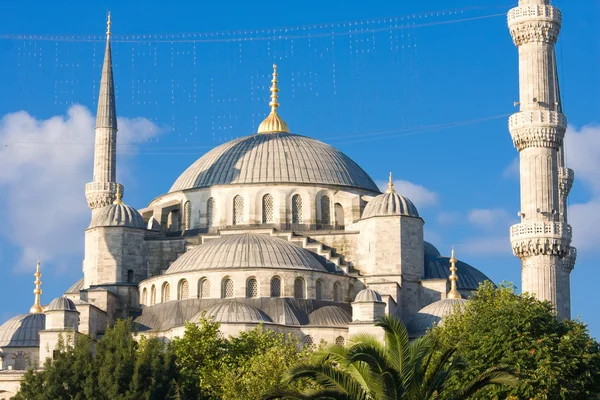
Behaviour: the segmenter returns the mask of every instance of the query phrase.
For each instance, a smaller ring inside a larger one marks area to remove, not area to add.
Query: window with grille
[[[328,196],[322,196],[321,199],[321,223],[325,225],[329,225],[331,220],[330,215],[330,200]]]
[[[236,225],[244,224],[245,222],[244,203],[244,198],[239,195],[238,195],[234,197],[233,212],[233,224]]]
[[[209,298],[210,296],[210,281],[207,279],[202,279],[199,281],[198,290],[198,297],[201,298]]]
[[[27,360],[24,354],[20,353],[22,354],[17,354],[14,358],[14,369],[19,371],[26,370],[27,368]]]
[[[262,222],[265,223],[273,223],[274,221],[274,212],[273,197],[269,194],[267,194],[263,196],[262,205]]]
[[[169,283],[164,283],[162,289],[162,293],[161,302],[164,303],[170,301],[170,287]]]
[[[140,302],[144,305],[147,305],[147,290],[145,287],[142,292],[142,301]]]
[[[207,226],[210,227],[214,226],[215,220],[215,201],[212,197],[208,199],[207,204]]]
[[[151,301],[151,305],[155,305],[156,303],[156,287],[153,285],[151,289],[151,298],[150,303]]]
[[[313,345],[314,341],[311,335],[306,335],[303,340],[303,342],[305,346],[309,346]]]
[[[341,301],[340,300],[340,286],[338,282],[335,282],[333,286],[333,300],[337,302]]]
[[[270,286],[271,292],[271,297],[281,297],[281,279],[278,277],[273,277],[271,280]]]
[[[297,194],[292,197],[292,223],[295,224],[299,224],[303,223],[302,197],[298,194]]]
[[[305,284],[304,279],[300,278],[296,278],[294,282],[294,297],[298,299],[304,299],[305,297]]]
[[[340,346],[344,346],[345,345],[345,341],[344,337],[340,336],[338,336],[335,341],[335,344]]]
[[[316,286],[315,290],[316,294],[316,299],[318,300],[322,300],[323,298],[323,284],[321,280],[317,280],[316,282]]]
[[[178,299],[180,300],[187,299],[189,296],[189,285],[187,280],[181,280],[179,284]]]
[[[183,230],[187,230],[191,229],[191,205],[190,201],[186,201],[184,204],[183,217]]]
[[[229,278],[225,278],[223,281],[222,294],[222,298],[233,298],[234,296],[234,285],[233,281]]]
[[[254,298],[258,297],[258,287],[257,280],[254,278],[250,278],[247,282],[247,297],[250,298]]]

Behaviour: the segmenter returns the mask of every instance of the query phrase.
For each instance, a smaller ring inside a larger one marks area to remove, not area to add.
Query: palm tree
[[[450,377],[460,368],[465,367],[465,363],[455,353],[456,349],[439,352],[429,334],[409,343],[407,329],[396,316],[384,316],[375,325],[384,329],[386,343],[382,343],[371,335],[356,335],[350,348],[335,345],[322,352],[317,352],[311,364],[297,366],[288,371],[284,379],[289,384],[305,380],[314,384],[318,388],[313,390],[279,392],[271,394],[264,399],[309,400],[432,400],[442,397],[449,400],[461,400],[466,399],[484,387],[492,385],[515,384],[517,379],[514,373],[506,368],[492,368],[465,384],[462,390],[450,393],[447,386]]]

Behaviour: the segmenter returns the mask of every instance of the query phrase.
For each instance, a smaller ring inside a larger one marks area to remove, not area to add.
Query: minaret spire
[[[86,195],[89,206],[92,210],[111,204],[115,199],[117,189],[116,176],[116,154],[117,130],[117,119],[113,76],[111,46],[111,16],[108,12],[107,20],[106,43],[100,86],[96,120],[93,182],[86,184]]]
[[[451,274],[449,278],[450,283],[451,287],[447,295],[447,298],[452,299],[459,299],[463,298],[457,289],[457,283],[458,277],[456,273],[457,272],[456,263],[457,261],[455,257],[454,248],[452,250],[450,261],[451,266],[450,267]]]
[[[36,273],[33,275],[36,277],[35,284],[35,288],[33,292],[35,297],[34,298],[34,305],[30,309],[30,314],[37,314],[43,312],[42,308],[40,304],[40,297],[42,293],[41,286],[42,283],[40,279],[42,275],[40,271],[40,260],[38,256],[37,262]]]
[[[289,132],[289,129],[287,125],[277,113],[277,109],[279,106],[277,93],[279,93],[277,76],[278,77],[276,64],[273,64],[272,84],[270,89],[271,95],[271,100],[269,104],[271,111],[265,120],[263,120],[259,126],[257,133],[274,133]]]

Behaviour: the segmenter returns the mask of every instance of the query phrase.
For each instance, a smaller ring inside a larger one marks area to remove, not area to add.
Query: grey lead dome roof
[[[46,316],[42,313],[37,314],[24,314],[11,318],[0,327],[0,347],[39,347],[40,343],[39,336],[39,331],[45,329],[45,322]]]
[[[214,322],[227,323],[253,323],[272,322],[268,315],[259,309],[251,305],[245,303],[234,301],[227,301],[225,302],[221,302],[208,307],[205,311],[197,314],[190,322],[197,323],[203,314],[208,318],[212,318]]]
[[[311,138],[291,133],[268,133],[248,136],[225,143],[213,149],[194,162],[175,182],[169,192],[227,184],[302,183],[332,185],[357,188],[380,193],[377,186],[365,171],[345,154],[329,145]]]
[[[73,301],[63,296],[64,297],[59,297],[54,299],[44,310],[44,312],[53,311],[77,311],[75,305]]]
[[[369,288],[365,288],[358,293],[354,301],[355,302],[382,302],[382,300],[381,296],[378,292],[374,290]]]
[[[442,324],[444,318],[451,313],[457,305],[463,307],[468,301],[464,299],[451,299],[447,298],[447,299],[440,300],[430,304],[423,308],[411,318],[408,325],[408,329],[412,337],[420,336],[426,333],[427,329]]]
[[[383,216],[402,215],[406,216],[419,217],[417,209],[413,203],[407,198],[394,192],[395,193],[385,193],[377,196],[366,204],[362,217],[362,219],[379,216]]]
[[[137,210],[124,204],[111,204],[100,209],[93,213],[92,219],[89,228],[111,226],[126,227],[142,229],[146,229],[146,225],[142,217]]]
[[[311,252],[282,239],[260,234],[245,233],[241,234],[226,235],[209,241],[186,252],[171,265],[166,273],[170,274],[188,271],[193,271],[215,269],[261,268],[310,270],[324,272],[328,272],[326,268],[316,259]]]
[[[336,326],[347,327],[351,321],[351,317],[348,312],[337,306],[325,306],[316,310],[309,314],[309,325],[320,326]]]

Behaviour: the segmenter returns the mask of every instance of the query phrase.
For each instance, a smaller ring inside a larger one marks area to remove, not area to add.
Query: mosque
[[[203,315],[219,322],[224,335],[234,335],[262,324],[270,329],[295,335],[306,345],[324,341],[343,345],[356,333],[383,334],[374,322],[384,314],[396,314],[406,323],[413,338],[422,335],[467,298],[487,277],[473,266],[443,254],[432,244],[424,241],[422,219],[415,204],[394,189],[391,177],[383,194],[368,174],[347,155],[320,141],[292,132],[279,113],[277,68],[273,65],[270,112],[254,134],[222,144],[203,155],[177,178],[168,192],[150,201],[146,208],[137,210],[124,203],[124,187],[116,181],[117,119],[112,64],[109,19],[96,122],[93,180],[84,187],[92,217],[85,234],[83,277],[46,306],[41,301],[40,261],[37,266],[34,304],[29,313],[16,316],[0,326],[0,399],[13,396],[26,369],[40,367],[47,358],[52,358],[60,335],[70,340],[79,335],[101,338],[106,326],[119,318],[132,317],[137,334],[171,339],[183,334],[185,321],[198,322]],[[561,13],[546,0],[522,0],[509,13],[509,26],[520,55],[521,110],[511,117],[509,127],[521,159],[521,223],[510,228],[513,251],[523,261],[523,290],[554,302],[559,317],[568,319],[570,310],[569,274],[575,263],[575,249],[570,247],[571,231],[566,219],[566,198],[573,180],[573,171],[565,168],[562,147],[567,122],[561,108],[553,50],[561,24]]]

